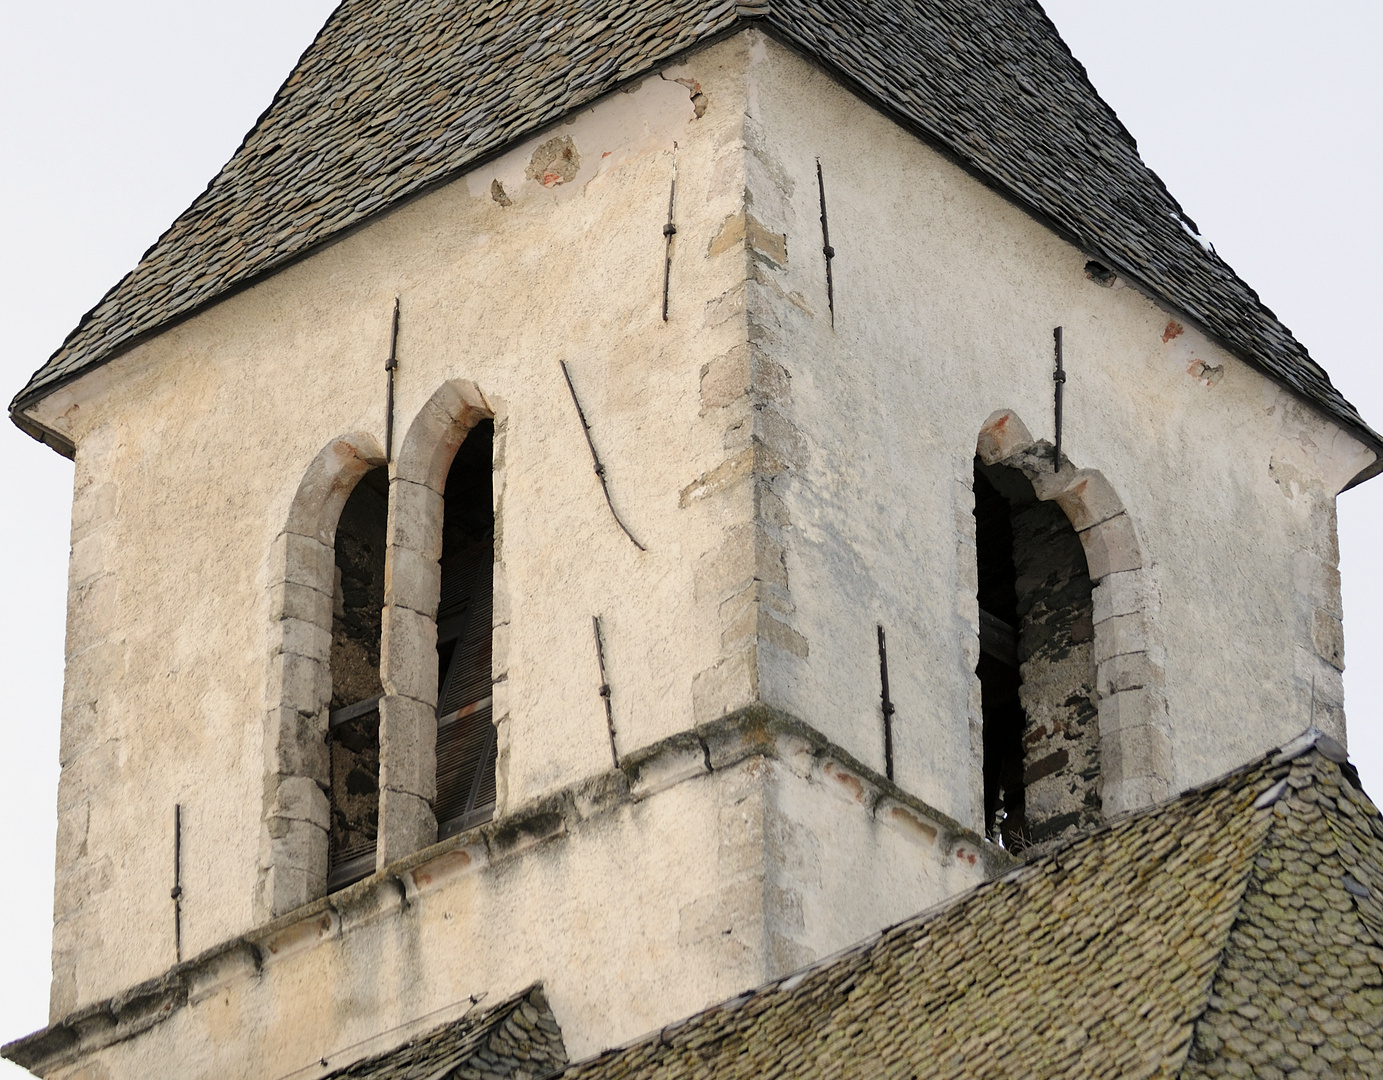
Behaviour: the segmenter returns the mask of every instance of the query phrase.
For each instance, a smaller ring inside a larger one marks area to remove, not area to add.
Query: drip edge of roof
[[[1149,300],[1194,327],[1200,334],[1358,439],[1376,457],[1341,488],[1345,492],[1383,472],[1383,439],[1341,394],[1349,413],[1293,386],[1244,347],[1232,343],[1146,281],[1122,259],[1076,234],[925,126],[879,96],[826,57],[805,47],[772,21],[769,4],[750,1],[737,4],[737,19],[724,28],[649,62],[630,75],[516,132],[510,139],[378,207],[360,219],[254,271],[211,296],[117,342],[91,360],[42,382],[37,382],[50,362],[82,331],[105,300],[115,294],[175,225],[164,230],[130,271],[123,275],[81,318],[56,351],[30,377],[8,406],[9,419],[22,431],[71,460],[76,454],[73,441],[27,414],[28,410],[58,391],[164,333],[367,228],[392,213],[451,184],[509,152],[518,145],[562,124],[567,118],[621,92],[659,69],[680,64],[692,55],[754,28],[828,75],[836,83],[1075,249],[1108,266]],[[1080,70],[1094,96],[1137,153],[1135,138],[1089,80],[1088,73],[1052,24],[1054,36]],[[296,66],[227,160],[229,165],[273,108],[294,73]],[[1185,211],[1158,174],[1144,163],[1144,167],[1186,220]],[[304,57],[345,6],[334,8]],[[1223,263],[1270,315],[1255,290]],[[209,191],[225,166],[205,186]],[[1051,25],[1044,8],[1041,16]]]

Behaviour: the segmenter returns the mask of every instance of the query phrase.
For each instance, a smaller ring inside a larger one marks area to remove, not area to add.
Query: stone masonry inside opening
[[[440,838],[489,820],[494,812],[496,743],[492,703],[492,629],[495,522],[492,497],[494,422],[486,419],[470,431],[453,460],[445,483],[440,598],[437,616],[438,687],[437,702],[437,791],[434,808]]]
[[[362,477],[345,503],[336,528],[331,660],[332,686],[328,730],[330,818],[328,888],[338,888],[364,876],[373,869],[379,818],[380,647],[385,586],[385,547],[388,505],[387,470],[377,467]]]
[[[1098,714],[1094,689],[1095,680],[1092,584],[1080,540],[1059,505],[1039,500],[1029,480],[1019,470],[976,460],[974,480],[981,651],[976,671],[982,686],[985,830],[1011,851],[1043,850],[1059,838],[1101,822]]]

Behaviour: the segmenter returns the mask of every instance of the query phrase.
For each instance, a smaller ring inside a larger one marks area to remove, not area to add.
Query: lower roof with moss
[[[1383,822],[1337,743],[1312,731],[1291,746],[1163,806],[1122,819],[798,974],[722,1004],[630,1045],[559,1071],[566,1080],[691,1080],[695,1078],[1064,1077],[1383,1077]]]

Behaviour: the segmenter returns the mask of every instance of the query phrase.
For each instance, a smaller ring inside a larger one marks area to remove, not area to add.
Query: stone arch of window
[[[263,812],[256,903],[261,919],[280,915],[326,893],[330,820],[330,760],[326,739],[332,684],[331,658],[336,569],[336,532],[344,508],[363,477],[385,464],[380,442],[368,433],[352,433],[333,440],[317,454],[303,476],[289,506],[284,525],[273,542],[268,562],[267,605],[271,624],[264,732]]]
[[[439,698],[438,610],[443,580],[442,560],[448,478],[462,445],[477,429],[494,439],[490,465],[494,487],[487,490],[494,522],[500,495],[503,425],[495,423],[495,409],[473,382],[452,379],[437,389],[409,425],[400,443],[392,469],[382,659],[379,866],[437,841]],[[494,611],[483,611],[486,652],[494,681],[502,681],[505,656],[489,652],[495,615],[503,616],[501,546],[496,528],[486,584],[493,585]],[[485,719],[498,731],[484,750],[492,763],[504,729],[503,701],[494,689]],[[446,788],[446,748],[441,773]]]
[[[1097,470],[1077,468],[1065,458],[1054,468],[1051,444],[1036,441],[1015,412],[999,409],[983,423],[975,457],[983,466],[1011,468],[1028,480],[1038,500],[1057,504],[1080,540],[1093,590],[1091,599],[1095,698],[1098,711],[1099,791],[1102,813],[1107,818],[1166,799],[1172,792],[1171,742],[1164,691],[1163,651],[1156,637],[1155,593],[1134,525],[1113,485]]]

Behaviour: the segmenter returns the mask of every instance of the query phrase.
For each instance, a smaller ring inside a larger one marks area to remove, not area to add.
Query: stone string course
[[[898,1075],[924,1080],[981,1076],[1364,1077],[1383,1075],[1383,817],[1362,791],[1340,745],[1314,728],[1290,745],[1164,805],[1124,817],[858,945],[615,1050],[564,1068],[560,1033],[537,989],[330,1075],[375,1080],[560,1075],[568,1080],[690,1080],[702,1077],[869,1078]],[[134,990],[3,1049],[10,1060],[46,1069],[81,1050],[146,1031],[189,1000],[209,996],[220,982],[323,938],[318,923],[338,934],[441,876],[456,843],[448,842],[400,867]],[[495,860],[565,832],[578,804],[614,806],[685,772],[685,755],[672,745],[657,747],[606,786],[565,794],[566,810],[554,806],[476,832]],[[741,755],[808,732],[765,712],[701,730],[697,748],[707,763],[737,745]]]
[[[930,139],[985,181],[1180,312],[1375,447],[1383,445],[1280,321],[1195,232],[1187,216],[1138,154],[1136,143],[1096,91],[1036,2],[953,0],[921,9],[898,0],[862,5],[836,0],[695,3],[636,0],[615,8],[588,0],[492,0],[458,7],[439,0],[344,0],[231,160],[125,278],[100,301],[12,402],[13,415],[87,368],[419,192],[446,180],[606,93],[719,36],[753,24],[793,46]]]
[[[941,858],[977,864],[986,879],[1013,867],[1011,857],[970,830],[904,792],[799,721],[769,708],[756,705],[629,754],[615,769],[401,859],[366,880],[306,904],[245,935],[233,939],[123,993],[65,1015],[41,1031],[6,1045],[0,1054],[41,1073],[143,1033],[186,1006],[204,1000],[232,981],[257,976],[278,961],[351,932],[352,928],[408,906],[463,873],[473,873],[577,833],[588,820],[618,812],[621,807],[755,757],[781,759],[800,776],[852,788],[863,811],[902,828],[926,832]]]

